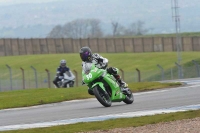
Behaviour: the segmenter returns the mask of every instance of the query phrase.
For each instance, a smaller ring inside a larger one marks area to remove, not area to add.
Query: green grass
[[[123,69],[125,71],[133,71],[137,68],[143,71],[152,70],[158,70],[157,64],[159,64],[165,69],[167,69],[175,66],[175,62],[177,62],[177,53],[175,52],[151,52],[147,53],[119,53],[115,54],[109,53],[102,53],[101,55],[104,57],[109,59],[109,66],[112,66]],[[58,66],[61,59],[66,59],[67,61],[67,65],[73,70],[81,71],[81,60],[78,53],[76,54],[53,54],[35,55],[17,56],[13,56],[1,57],[0,60],[0,70],[8,71],[6,67],[6,63],[7,64],[13,69],[19,69],[19,71],[21,66],[25,71],[29,70],[33,71],[32,70],[29,66],[33,66],[40,72],[45,72],[45,69],[49,69],[51,72],[55,72]],[[190,62],[192,60],[198,59],[200,54],[198,53],[200,52],[182,52],[182,63]]]
[[[51,127],[45,128],[40,128],[12,131],[5,131],[5,133],[67,133],[84,132],[91,131],[102,130],[106,132],[110,129],[119,128],[134,127],[143,126],[149,124],[154,124],[162,122],[166,122],[178,120],[195,118],[196,117],[200,117],[200,110],[195,110],[197,111],[188,111],[175,113],[163,114],[151,116],[147,116],[131,118],[123,118],[110,120],[94,122],[87,122],[74,124],[58,126]]]
[[[94,96],[89,95],[87,91],[87,86],[80,86],[82,87],[67,88],[69,89],[64,88],[54,89],[40,88],[42,89],[35,89],[19,90],[15,91],[1,92],[0,95],[0,109],[13,108],[20,107],[24,107],[36,105],[46,104],[72,100],[79,99],[93,98]],[[179,86],[182,84],[178,83],[168,83],[148,82],[144,82],[142,83],[133,83],[129,84],[129,86],[133,92],[145,91],[149,90],[153,90],[157,89],[173,87]]]
[[[176,33],[171,33],[173,34],[150,34],[144,35],[130,36],[122,36],[126,38],[129,37],[133,38],[144,37],[176,37]],[[180,33],[181,37],[199,37],[200,36],[200,32],[182,32],[184,33]]]
[[[184,78],[193,78],[198,77],[198,74],[196,70],[196,67],[192,61],[188,62],[186,62],[182,67],[183,73],[185,73]],[[178,75],[178,71],[177,66],[175,66],[169,69],[164,70],[164,78],[166,79],[170,79],[171,77],[171,70],[173,71],[173,75],[174,77]],[[151,77],[149,77],[144,80],[151,81],[151,79],[154,79],[154,81],[159,81],[161,78],[161,72],[157,73],[159,74],[154,73],[156,74],[149,76]],[[199,58],[195,60],[199,65],[200,63],[200,58]]]

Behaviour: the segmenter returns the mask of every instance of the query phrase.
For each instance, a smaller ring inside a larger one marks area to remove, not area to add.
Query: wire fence
[[[55,77],[55,72],[51,72],[47,70],[43,72],[38,72],[32,65],[32,70],[25,70],[21,68],[19,69],[13,69],[8,65],[7,64],[7,68],[3,69],[0,70],[0,91],[5,91],[18,90],[36,88],[54,88],[53,81]],[[177,79],[192,78],[200,77],[200,66],[198,63],[194,63],[194,65],[187,67],[180,67],[176,66],[170,69],[165,70],[160,66],[157,70],[151,71],[140,70],[138,69],[131,71],[124,71],[120,68],[120,74],[123,80],[128,83],[135,82],[145,82],[169,80]],[[77,77],[76,78],[74,86],[81,86],[82,81],[81,70],[72,70],[73,74]]]

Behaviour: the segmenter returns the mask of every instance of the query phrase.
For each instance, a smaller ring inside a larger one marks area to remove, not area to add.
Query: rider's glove
[[[106,64],[105,63],[101,63],[102,68],[106,67]]]
[[[101,64],[102,68],[105,69],[106,68],[108,64],[108,60],[105,58],[104,58],[102,63]]]
[[[95,53],[91,56],[94,56],[92,57],[98,60],[100,58],[99,54]]]

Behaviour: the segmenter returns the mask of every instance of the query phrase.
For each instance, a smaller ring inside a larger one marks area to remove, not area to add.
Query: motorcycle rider
[[[62,59],[60,62],[60,65],[57,69],[57,71],[55,79],[54,78],[53,82],[56,88],[59,88],[59,86],[57,82],[62,80],[64,77],[64,75],[63,74],[67,72],[68,75],[71,76],[70,69],[70,68],[66,66],[66,60]]]
[[[108,59],[103,57],[100,55],[96,53],[92,54],[92,52],[90,48],[86,46],[84,47],[82,47],[79,52],[80,54],[80,58],[81,58],[83,62],[90,62],[96,64],[94,65],[100,69],[106,69],[108,73],[114,76],[114,77],[117,81],[122,89],[122,91],[126,91],[126,89],[128,85],[123,81],[122,80],[119,74],[118,73],[118,69],[114,67],[111,67],[107,68],[108,64]],[[92,95],[94,93],[92,92],[91,92],[88,88],[88,93]]]

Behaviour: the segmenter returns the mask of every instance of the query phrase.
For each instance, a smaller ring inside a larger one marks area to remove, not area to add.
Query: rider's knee
[[[108,67],[110,68],[107,68],[107,72],[110,74],[114,75],[118,74],[117,68],[112,67]]]
[[[53,81],[53,83],[56,83],[58,81],[56,77]]]

